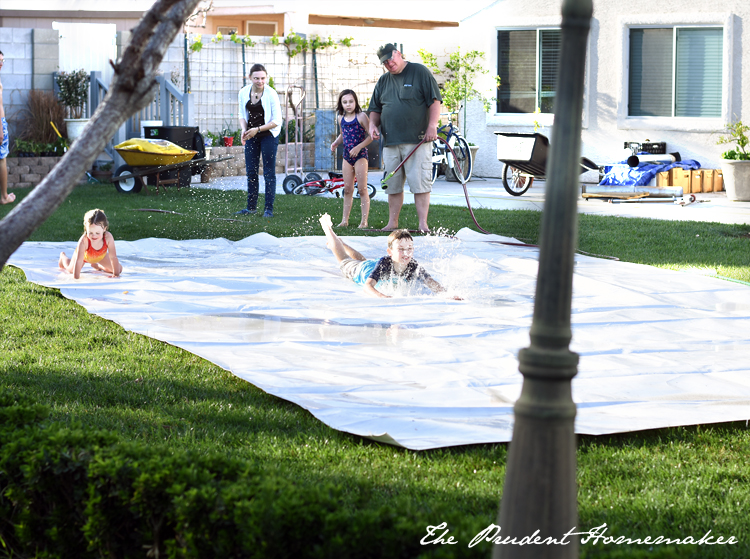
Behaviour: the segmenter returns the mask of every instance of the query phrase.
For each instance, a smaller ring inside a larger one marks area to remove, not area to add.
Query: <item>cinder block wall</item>
[[[32,74],[32,29],[0,28],[0,48],[3,52],[5,61],[1,76],[3,87],[3,103],[9,127],[10,148],[13,146],[13,139],[17,134],[19,119],[23,118],[23,114],[27,106],[28,94],[33,85]]]
[[[3,95],[3,103],[9,127],[9,137],[11,150],[19,129],[19,123],[24,119],[30,89],[53,90],[52,73],[57,69],[59,62],[59,46],[58,31],[49,29],[0,28],[0,49],[4,54],[5,63],[2,71]]]
[[[51,170],[59,161],[61,157],[26,157],[22,158],[11,157],[7,158],[8,176],[8,188],[23,188],[36,186]]]
[[[29,60],[32,60],[32,88],[40,90],[53,90],[54,85],[53,80],[53,72],[57,72],[59,65],[59,32],[54,29],[31,29],[32,49],[32,55]]]

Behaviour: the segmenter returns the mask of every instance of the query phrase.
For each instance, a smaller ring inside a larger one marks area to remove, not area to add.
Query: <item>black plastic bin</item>
[[[198,152],[193,159],[200,159],[205,157],[205,148],[203,136],[199,132],[197,126],[157,126],[155,127],[144,127],[144,132],[146,139],[160,139],[169,141],[185,149],[194,150]],[[166,172],[166,176],[160,178],[173,179],[178,178],[179,172],[179,187],[186,187],[190,186],[192,175],[197,175],[203,172],[205,166],[194,166]],[[155,175],[148,175],[147,180],[149,185],[156,185],[156,179]]]

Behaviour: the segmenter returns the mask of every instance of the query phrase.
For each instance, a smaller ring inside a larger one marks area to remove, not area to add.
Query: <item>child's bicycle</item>
[[[336,197],[340,197],[345,185],[342,172],[328,172],[329,178],[325,179],[321,178],[316,180],[311,180],[305,183],[298,185],[292,190],[292,194],[297,195],[315,195],[325,193],[333,193]],[[372,199],[376,194],[376,187],[371,184],[367,184],[368,197]],[[360,197],[355,178],[355,183],[354,198]]]
[[[466,140],[462,137],[458,128],[450,120],[449,123],[438,128],[438,134],[444,137],[453,150],[453,154],[446,148],[445,144],[437,140],[433,142],[432,151],[432,159],[433,165],[431,178],[433,185],[444,165],[446,169],[446,173],[450,172],[458,182],[467,182],[470,178],[472,173],[473,163],[470,149]],[[457,159],[460,166],[462,177],[459,174],[455,159]],[[451,116],[457,113],[441,113],[441,116]]]

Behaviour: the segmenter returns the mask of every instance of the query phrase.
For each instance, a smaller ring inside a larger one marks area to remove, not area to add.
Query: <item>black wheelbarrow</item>
[[[165,187],[169,185],[175,185],[179,188],[189,186],[193,168],[202,171],[207,165],[233,159],[234,155],[226,155],[212,159],[201,158],[177,163],[167,164],[156,156],[149,154],[138,154],[141,158],[134,161],[128,157],[123,157],[127,163],[117,168],[110,180],[115,186],[118,192],[125,193],[138,193],[143,187],[148,194],[147,182],[144,178],[155,177],[155,184],[157,194],[160,187]],[[171,171],[177,171],[177,178],[169,178]]]
[[[538,133],[521,133],[495,132],[497,139],[497,159],[504,163],[502,174],[503,185],[507,192],[514,196],[522,196],[531,186],[534,179],[541,179],[545,178],[549,141],[547,137]],[[581,161],[581,173],[600,170],[597,164],[582,156]]]

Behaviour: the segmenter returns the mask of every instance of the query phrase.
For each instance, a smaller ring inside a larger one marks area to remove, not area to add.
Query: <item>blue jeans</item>
[[[248,195],[247,200],[247,210],[253,210],[257,209],[259,186],[258,172],[261,155],[262,155],[264,179],[265,183],[265,210],[273,210],[276,188],[276,180],[275,171],[278,140],[272,134],[262,138],[253,138],[245,141],[245,157]]]

